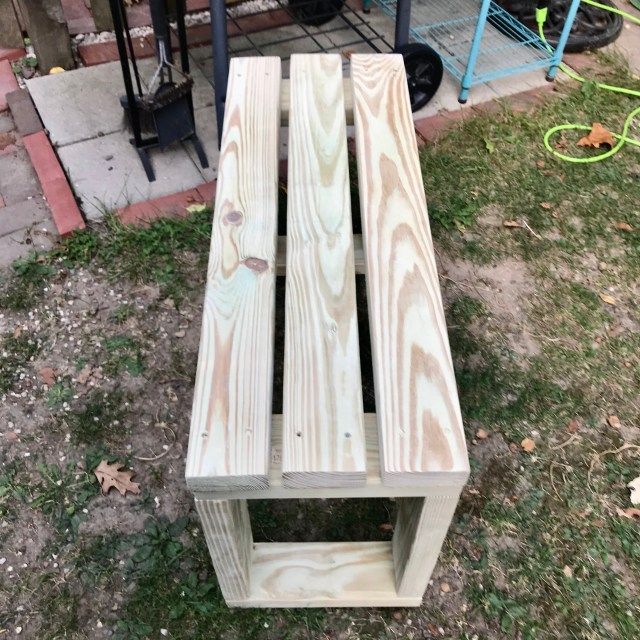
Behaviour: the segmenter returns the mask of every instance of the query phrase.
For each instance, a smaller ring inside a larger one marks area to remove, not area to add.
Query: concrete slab
[[[217,170],[219,158],[219,154],[217,138],[217,128],[215,118],[215,112],[212,106],[196,110],[195,115],[197,133],[205,149],[209,163],[209,168],[205,169],[201,167],[194,149],[190,143],[186,143],[185,146],[190,157],[199,170],[203,177],[203,181],[209,182],[217,178]]]
[[[624,56],[628,62],[631,72],[640,76],[640,48],[638,45],[640,42],[640,26],[625,19],[623,31],[617,41],[609,46]],[[640,12],[628,3],[624,3],[623,9],[640,20]]]
[[[30,253],[34,251],[49,251],[54,245],[58,238],[57,233],[53,224],[50,220],[44,220],[34,225],[30,228],[17,230],[0,238],[0,267],[7,267],[17,260],[25,257]]]
[[[23,201],[1,208],[0,209],[0,237],[7,235],[15,231],[29,227],[44,220],[49,220],[49,212],[43,197],[35,197],[30,200]]]
[[[42,193],[38,179],[34,171],[26,151],[17,147],[14,151],[0,155],[0,191],[6,206],[21,202],[35,196],[41,195]]]
[[[27,85],[42,121],[49,132],[49,136],[54,146],[61,147],[123,130],[126,124],[119,98],[124,93],[124,89],[119,61],[92,67],[87,67],[68,72],[40,77],[28,81]],[[192,74],[194,81],[194,106],[199,108],[213,104],[213,90],[203,74],[195,67]],[[139,67],[142,78],[150,78],[157,64],[154,59],[139,60]]]
[[[0,133],[6,133],[14,130],[15,128],[13,120],[9,112],[2,112],[0,115]]]
[[[149,183],[134,148],[129,142],[129,134],[121,130],[108,135],[61,147],[58,151],[60,159],[66,170],[74,191],[81,201],[81,208],[89,219],[99,219],[110,209],[186,190],[204,182],[204,178],[183,147],[177,144],[163,151],[151,152],[151,161],[156,173],[156,182]]]

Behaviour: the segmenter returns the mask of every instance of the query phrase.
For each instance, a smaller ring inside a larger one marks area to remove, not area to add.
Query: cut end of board
[[[382,471],[382,481],[385,486],[396,487],[425,487],[462,488],[467,482],[470,472],[469,466],[443,471],[417,472],[398,472]]]
[[[366,470],[360,471],[352,471],[343,473],[335,472],[283,472],[282,478],[284,486],[288,488],[327,488],[350,487],[360,487],[366,484],[367,477]]]
[[[186,484],[189,489],[193,491],[202,491],[213,492],[217,491],[252,490],[263,490],[269,487],[268,475],[236,476],[216,476],[190,475],[188,468],[185,476]]]

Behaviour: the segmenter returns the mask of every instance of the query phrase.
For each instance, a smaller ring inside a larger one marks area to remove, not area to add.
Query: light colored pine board
[[[283,486],[282,471],[282,415],[273,415],[272,429],[271,464],[268,479],[268,487],[263,489],[238,489],[194,492],[196,496],[203,499],[307,499],[398,497],[440,495],[459,491],[464,484],[464,479],[454,475],[450,477],[444,475],[435,483],[427,486],[415,485],[392,487],[382,483],[380,473],[380,459],[378,445],[378,428],[375,414],[364,414],[367,474],[365,486],[356,487],[313,487],[291,488]]]
[[[354,265],[356,274],[366,274],[365,268],[364,253],[362,243],[362,238],[361,234],[353,234],[354,248]],[[278,236],[276,264],[277,275],[281,276],[286,274],[286,236]]]
[[[288,126],[289,122],[291,98],[290,79],[283,79],[281,85],[281,121],[284,126]],[[353,98],[351,82],[348,78],[343,78],[343,90],[345,110],[346,120],[347,125],[353,125]]]
[[[290,66],[291,109],[289,127],[287,246],[283,412],[283,482],[288,487],[317,487],[356,486],[365,484],[366,465],[355,287],[354,258],[341,56],[337,55],[292,55]]]
[[[266,486],[269,460],[272,390],[278,186],[278,144],[281,65],[279,58],[233,58],[230,67],[209,262],[186,473],[187,485],[193,489],[212,487],[256,488]]]
[[[263,543],[254,545],[250,592],[248,598],[227,602],[230,606],[253,607],[301,607],[418,606],[421,599],[414,596],[400,598],[396,595],[391,542],[350,542],[345,543]]]
[[[392,543],[396,581],[396,588],[399,595],[408,597],[413,596],[421,597],[426,589],[454,514],[459,497],[459,491],[448,494],[444,493],[423,498],[401,498],[397,500],[398,510]]]
[[[229,501],[225,500],[196,500],[196,507],[201,520],[203,530],[222,593],[226,601],[235,601],[249,597],[250,576],[252,557],[252,534],[246,500]]]
[[[359,184],[367,278],[367,290],[383,483],[393,486],[416,484],[429,485],[446,477],[464,481],[470,472],[440,292],[403,61],[400,55],[374,55],[354,54],[351,59]]]

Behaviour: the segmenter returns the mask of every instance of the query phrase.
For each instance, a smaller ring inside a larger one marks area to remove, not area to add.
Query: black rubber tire
[[[289,0],[289,6],[296,19],[304,24],[311,26],[320,26],[334,19],[342,10],[345,0]]]
[[[442,60],[438,53],[428,45],[420,43],[411,43],[397,48],[395,52],[401,54],[404,59],[412,111],[417,111],[423,107],[433,98],[441,83],[443,75],[443,65]]]
[[[619,15],[581,2],[564,51],[570,53],[578,53],[603,47],[615,41],[621,33],[623,26],[623,18]],[[572,0],[551,0],[544,29],[545,36],[550,45],[556,47]],[[537,33],[537,26],[535,18],[536,0],[497,0],[500,5],[520,21]],[[611,0],[597,0],[602,4],[616,6]],[[490,20],[499,29],[501,28],[498,20]]]

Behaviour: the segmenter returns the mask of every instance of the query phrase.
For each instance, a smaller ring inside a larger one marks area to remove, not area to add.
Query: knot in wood
[[[261,273],[265,272],[268,268],[268,264],[266,260],[254,257],[249,257],[244,260],[243,263],[245,266],[256,273]]]
[[[223,224],[228,225],[238,226],[242,223],[243,215],[240,211],[233,210],[226,214],[223,219]]]

